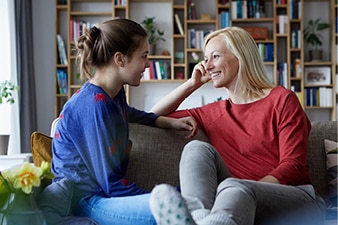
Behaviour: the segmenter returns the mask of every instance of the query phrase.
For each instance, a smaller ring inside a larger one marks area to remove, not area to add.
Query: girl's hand
[[[172,128],[178,130],[186,130],[190,131],[190,134],[185,137],[187,138],[191,138],[195,136],[197,132],[198,127],[196,122],[194,118],[190,116],[181,118],[173,118],[161,116],[156,120],[156,124],[158,127],[167,128]]]

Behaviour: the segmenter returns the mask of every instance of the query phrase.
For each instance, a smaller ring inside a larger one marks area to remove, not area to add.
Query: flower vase
[[[14,192],[9,194],[6,200],[6,204],[2,204],[2,208],[0,210],[0,224],[3,225],[45,225],[46,223],[44,219],[42,211],[39,208],[33,194],[26,194],[20,191],[21,192]]]

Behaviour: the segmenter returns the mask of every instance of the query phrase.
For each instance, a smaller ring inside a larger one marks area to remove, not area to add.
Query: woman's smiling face
[[[239,65],[237,58],[227,49],[224,39],[220,36],[216,36],[209,41],[205,48],[205,66],[207,71],[210,75],[212,79],[214,87],[218,88],[223,87],[228,88],[235,87],[236,82],[238,73]]]

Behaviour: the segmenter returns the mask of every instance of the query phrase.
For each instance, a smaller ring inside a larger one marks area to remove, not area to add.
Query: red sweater
[[[309,184],[311,181],[308,171],[307,158],[308,136],[311,128],[311,124],[306,115],[296,96],[293,92],[282,87],[278,86],[273,89],[267,97],[252,103],[246,104],[234,104],[229,100],[224,100],[212,103],[199,108],[177,111],[171,114],[172,117],[181,117],[189,115],[194,117],[202,130],[206,133],[209,138],[211,143],[218,151],[228,167],[232,176],[237,178],[254,180],[258,180],[268,175],[271,175],[277,178],[281,184],[296,185]]]

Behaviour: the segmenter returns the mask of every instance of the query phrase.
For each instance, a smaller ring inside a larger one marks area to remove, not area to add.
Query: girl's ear
[[[125,62],[125,58],[124,54],[123,54],[120,52],[116,52],[114,55],[114,60],[115,64],[121,67],[124,67]]]

